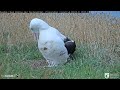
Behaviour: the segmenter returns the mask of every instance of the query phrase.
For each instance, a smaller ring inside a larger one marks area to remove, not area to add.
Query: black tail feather
[[[65,46],[67,48],[68,54],[73,54],[76,49],[76,45],[75,41],[70,40],[68,37],[64,40]]]

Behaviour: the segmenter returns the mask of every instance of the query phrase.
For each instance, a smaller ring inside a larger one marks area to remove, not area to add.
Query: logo
[[[117,73],[105,73],[104,76],[106,79],[116,79],[120,78],[119,74]]]
[[[107,80],[110,76],[110,74],[109,73],[105,73],[104,76]]]
[[[13,78],[18,77],[18,74],[13,74],[15,75],[1,75],[1,77],[6,78]]]

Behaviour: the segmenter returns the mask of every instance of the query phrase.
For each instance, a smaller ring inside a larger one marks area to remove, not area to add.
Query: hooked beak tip
[[[39,40],[39,33],[34,33],[34,36],[37,41]]]

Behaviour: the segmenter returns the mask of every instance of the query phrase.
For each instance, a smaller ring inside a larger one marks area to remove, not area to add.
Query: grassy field
[[[9,47],[1,46],[0,49],[1,53],[0,51],[0,73],[2,77],[0,78],[7,78],[3,76],[6,75],[14,75],[13,79],[14,78],[23,79],[29,79],[33,78],[38,79],[104,79],[104,73],[119,74],[120,74],[120,57],[115,53],[109,53],[103,48],[95,48],[95,49],[94,53],[92,47],[91,49],[86,45],[80,45],[80,46],[74,54],[74,56],[73,54],[74,59],[64,65],[56,67],[51,68],[43,67],[42,66],[40,63],[40,61],[44,61],[44,59],[40,53],[39,52],[37,47],[36,46],[35,48],[36,44],[27,44],[22,46],[20,45]]]
[[[1,79],[5,78],[20,79],[70,79],[104,79],[104,73],[109,73],[111,74],[111,78],[120,78],[120,23],[120,19],[113,18],[109,16],[101,15],[99,15],[93,16],[89,14],[71,13],[17,13],[2,13],[1,11],[0,16],[1,20],[0,25],[0,77]],[[74,59],[64,65],[56,67],[49,68],[45,67],[42,66],[47,64],[39,51],[37,47],[37,43],[32,35],[32,34],[28,28],[28,25],[31,19],[36,17],[41,18],[46,21],[51,25],[57,28],[64,34],[71,37],[71,38],[75,40],[77,44],[77,48],[75,53],[73,54]],[[13,75],[13,77],[7,77],[4,75]]]

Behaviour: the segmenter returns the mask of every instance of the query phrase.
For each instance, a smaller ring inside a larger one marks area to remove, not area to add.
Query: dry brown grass
[[[40,18],[47,22],[50,25],[56,28],[64,34],[71,37],[73,39],[78,43],[78,42],[83,43],[90,43],[93,45],[97,43],[98,44],[103,47],[109,46],[111,47],[115,47],[115,45],[120,45],[120,19],[117,19],[113,18],[109,20],[108,21],[109,16],[102,15],[94,16],[91,15],[87,13],[45,13],[33,12],[29,13],[25,12],[26,13],[18,12],[14,13],[12,12],[8,13],[4,12],[0,12],[0,44],[14,45],[14,44],[18,43],[33,42],[34,40],[34,39],[31,32],[28,27],[29,25],[30,20],[34,18]]]

